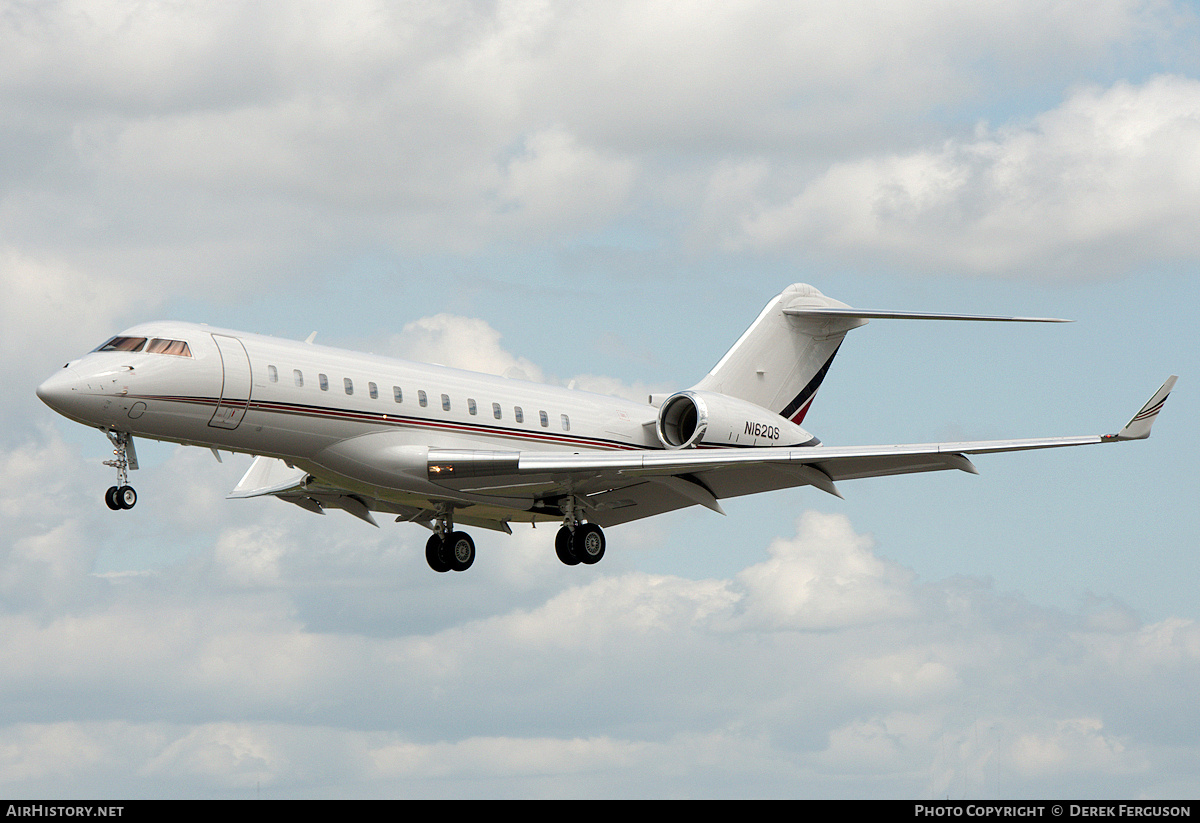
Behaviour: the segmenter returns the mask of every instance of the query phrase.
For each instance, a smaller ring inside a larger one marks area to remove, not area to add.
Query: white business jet
[[[335,349],[312,344],[176,322],[136,325],[65,366],[36,389],[43,402],[70,419],[103,430],[113,443],[118,482],[105,495],[113,510],[130,509],[138,500],[127,473],[137,467],[134,436],[210,448],[251,454],[257,457],[229,498],[274,496],[319,514],[336,507],[374,525],[373,511],[430,528],[425,557],[434,571],[466,570],[475,558],[474,541],[458,525],[510,531],[513,523],[561,522],[554,541],[558,558],[568,565],[597,563],[606,551],[603,528],[697,504],[722,513],[719,499],[806,485],[840,497],[838,480],[951,469],[977,473],[968,455],[1145,439],[1177,377],[1172,376],[1117,434],[995,441],[853,447],[824,445],[800,425],[846,333],[876,318],[1064,322],[1050,318],[1000,317],[857,310],[798,283],[772,299],[739,340],[695,387],[641,403],[569,389]]]

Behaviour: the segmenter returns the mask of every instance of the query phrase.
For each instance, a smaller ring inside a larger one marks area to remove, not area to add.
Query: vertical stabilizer
[[[849,309],[845,304],[827,297],[814,287],[806,284],[794,284],[770,301],[755,321],[713,368],[693,389],[720,393],[752,402],[798,424],[803,420],[846,332],[868,322],[860,316],[806,315],[803,310],[836,308]]]

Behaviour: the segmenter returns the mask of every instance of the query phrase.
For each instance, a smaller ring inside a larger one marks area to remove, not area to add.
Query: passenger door
[[[223,379],[220,396],[215,412],[209,423],[210,426],[233,430],[238,427],[248,406],[252,387],[252,379],[250,362],[244,346],[239,339],[225,335],[213,334],[222,361]]]

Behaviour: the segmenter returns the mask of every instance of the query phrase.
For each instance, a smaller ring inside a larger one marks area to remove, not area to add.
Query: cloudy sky
[[[1200,348],[1200,26],[1195,3],[1167,0],[796,2],[157,2],[0,0],[0,468],[0,794],[54,797],[745,797],[1194,797],[1200,794],[1200,578],[1195,369]],[[114,514],[105,507],[107,440],[55,416],[32,392],[55,368],[136,321],[176,318],[411,357],[634,396],[691,386],[782,287],[799,280],[859,307],[1059,316],[1076,323],[1043,327],[874,322],[849,337],[805,424],[830,445],[1115,432],[1171,372],[1182,377],[1149,442],[978,459],[981,477],[953,472],[843,484],[844,502],[807,488],[726,503],[728,518],[698,508],[612,529],[605,562],[582,570],[557,563],[549,528],[477,536],[480,556],[469,574],[434,575],[424,564],[424,529],[387,523],[378,531],[337,511],[323,518],[275,501],[224,501],[250,460],[142,442],[136,510]]]

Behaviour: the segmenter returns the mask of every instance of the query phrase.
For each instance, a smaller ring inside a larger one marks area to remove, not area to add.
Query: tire
[[[105,502],[109,509],[116,511],[122,509],[117,497],[117,495],[119,490],[117,486],[112,486],[105,492]]]
[[[579,564],[580,560],[575,554],[572,545],[572,535],[570,529],[563,525],[556,534],[555,539],[555,547],[556,553],[560,561],[569,566],[573,566]]]
[[[604,555],[606,542],[601,528],[594,524],[588,523],[576,527],[572,541],[573,552],[580,562],[590,565],[598,562]]]
[[[474,542],[468,533],[459,531],[451,532],[444,544],[443,555],[446,559],[451,570],[460,572],[466,570],[473,564],[476,553]]]
[[[450,571],[450,565],[445,559],[445,554],[443,551],[443,541],[441,536],[435,533],[428,539],[426,547],[426,559],[429,566],[436,572],[442,573]]]
[[[137,492],[130,486],[126,485],[119,488],[114,496],[115,499],[121,509],[131,509],[136,505],[137,499]]]

